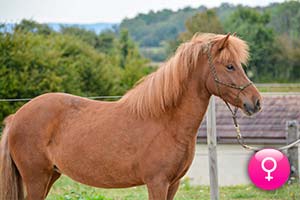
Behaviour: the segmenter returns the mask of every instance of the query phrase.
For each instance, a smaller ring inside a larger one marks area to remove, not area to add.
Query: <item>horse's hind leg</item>
[[[47,172],[42,170],[38,170],[34,173],[30,173],[31,175],[31,177],[27,176],[24,177],[23,181],[26,188],[26,194],[27,192],[26,200],[44,200],[50,188],[48,190],[48,186],[49,186],[51,182],[52,176],[51,172]]]
[[[52,186],[56,180],[58,180],[61,175],[61,174],[55,171],[53,171],[51,178],[47,186],[46,193],[45,197],[46,196],[47,196]]]
[[[15,162],[23,181],[23,183],[26,189],[26,200],[44,200],[48,192],[48,186],[52,184],[52,179],[54,171],[53,165],[45,155],[40,149],[34,149],[32,144],[28,149],[26,145],[21,145],[17,148],[12,148],[11,151]]]

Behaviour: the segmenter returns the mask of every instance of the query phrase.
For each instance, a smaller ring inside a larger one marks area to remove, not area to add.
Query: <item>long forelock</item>
[[[244,64],[246,65],[248,61],[249,55],[248,51],[248,47],[247,43],[240,39],[236,37],[230,37],[227,45],[225,49],[221,51],[219,56],[217,56],[218,60],[221,62],[229,63],[234,61],[238,63]]]
[[[248,61],[249,57],[249,48],[246,42],[236,36],[230,36],[224,49],[216,54],[211,56],[215,57],[214,58],[214,59],[220,62],[225,63],[236,61],[236,62],[241,63],[246,65]],[[208,34],[195,34],[191,41],[192,42],[200,42],[204,45],[210,44],[213,45],[219,40],[223,38],[225,35]]]

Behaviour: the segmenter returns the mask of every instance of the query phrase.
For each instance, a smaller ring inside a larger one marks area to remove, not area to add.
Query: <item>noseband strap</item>
[[[228,83],[221,81],[218,77],[215,66],[214,67],[213,60],[211,54],[211,43],[209,43],[204,46],[204,51],[207,55],[208,59],[208,63],[210,68],[210,72],[212,73],[218,93],[219,97],[223,100],[230,111],[231,112],[233,121],[237,136],[237,140],[239,144],[243,147],[248,150],[254,151],[256,152],[262,149],[262,148],[255,147],[245,144],[244,139],[241,133],[239,125],[237,121],[237,114],[238,108],[236,105],[233,110],[228,102],[224,99],[223,99],[221,94],[220,85],[239,90],[238,91],[238,92],[235,99],[235,104],[237,105],[241,92],[254,83],[250,82],[249,82],[243,85],[238,86],[233,84]],[[278,148],[279,151],[285,150],[292,147],[297,144],[300,143],[300,139],[297,140],[285,146]]]

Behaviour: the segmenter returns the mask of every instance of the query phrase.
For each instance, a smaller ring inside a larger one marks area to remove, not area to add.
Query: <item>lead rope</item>
[[[238,86],[226,83],[219,80],[215,67],[214,67],[212,58],[211,53],[211,43],[207,43],[203,48],[205,54],[206,53],[208,57],[208,62],[210,69],[210,70],[213,75],[215,83],[219,96],[220,97],[221,97],[221,93],[219,84],[232,88],[240,90],[237,94],[235,101],[237,102],[239,98],[240,93],[249,86],[253,84],[254,83],[250,82],[244,85],[240,86]],[[233,123],[236,131],[237,137],[236,135],[238,143],[244,148],[244,149],[256,152],[264,148],[255,147],[245,144],[244,139],[241,133],[241,131],[239,125],[237,121],[237,114],[238,108],[239,107],[235,106],[234,111],[231,107],[228,102],[221,98],[225,103],[232,115]],[[277,148],[277,150],[282,151],[290,148],[300,143],[300,139],[297,140],[289,144],[279,148]]]

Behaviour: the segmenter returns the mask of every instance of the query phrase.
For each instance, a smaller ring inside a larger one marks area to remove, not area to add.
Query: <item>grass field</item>
[[[147,191],[145,187],[139,187],[124,189],[98,189],[82,185],[73,181],[66,177],[62,177],[53,187],[49,195],[48,196],[47,200],[147,200]],[[223,187],[220,188],[220,200],[300,200],[300,184],[294,184],[292,185],[286,185],[278,190],[272,191],[263,191],[254,187],[249,185],[245,186],[241,186]],[[175,200],[209,200],[209,186],[191,186],[187,181],[183,181],[177,194]]]

